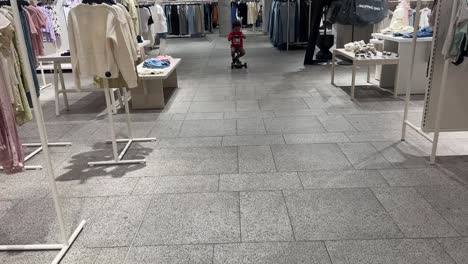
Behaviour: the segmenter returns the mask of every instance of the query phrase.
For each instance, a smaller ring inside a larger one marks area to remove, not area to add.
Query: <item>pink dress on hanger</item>
[[[3,166],[4,171],[8,174],[20,172],[23,170],[24,164],[24,155],[22,146],[20,142],[16,125],[16,119],[14,110],[10,98],[8,90],[6,88],[8,84],[4,76],[5,72],[3,69],[7,66],[0,63],[0,165]]]

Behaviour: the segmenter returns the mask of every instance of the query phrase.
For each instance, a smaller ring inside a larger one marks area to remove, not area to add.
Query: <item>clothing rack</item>
[[[109,78],[103,78],[103,82],[107,112],[109,121],[109,125],[111,140],[106,142],[112,144],[113,156],[113,160],[107,161],[100,161],[88,162],[88,166],[110,166],[117,165],[138,164],[142,164],[147,163],[145,159],[124,160],[123,158],[130,147],[134,142],[148,142],[155,141],[157,138],[134,138],[131,126],[131,120],[129,111],[128,96],[127,88],[122,88],[124,101],[124,105],[126,114],[126,122],[128,135],[128,139],[117,139],[116,137],[115,126],[113,116],[113,106],[110,99],[113,92],[111,88],[109,88]],[[123,149],[119,154],[118,147],[117,143],[127,143]]]
[[[420,128],[408,120],[408,115],[411,98],[411,85],[413,77],[416,47],[416,38],[413,37],[412,42],[412,61],[410,69],[410,77],[407,82],[405,102],[404,117],[402,131],[402,141],[406,141],[406,133],[407,127],[412,129],[433,144],[430,159],[430,164],[435,165],[440,132],[461,131],[467,131],[467,129],[453,128],[446,128],[442,131],[441,126],[444,112],[446,112],[445,103],[446,93],[450,91],[447,87],[448,83],[449,66],[451,65],[450,59],[444,59],[439,95],[436,101],[435,120],[432,128],[428,128],[434,132],[433,138]],[[457,9],[455,5],[455,1],[451,1],[451,5],[440,0],[438,3],[438,11],[436,20],[435,31],[435,37],[437,37],[437,32],[440,28],[440,19],[447,19],[448,15],[443,18],[440,14],[443,7],[451,6],[451,13],[449,21],[453,21],[456,15]],[[422,0],[418,0],[416,8],[416,15],[415,24],[419,24],[420,18],[420,12],[422,4]],[[423,125],[427,126],[426,122],[427,107],[430,105],[430,89],[426,93],[426,104]],[[437,51],[435,49],[435,43],[439,40],[434,37],[433,48],[433,52],[431,60],[433,60]],[[413,36],[416,36],[417,27],[414,27]],[[434,74],[433,67],[431,70],[431,76]],[[457,87],[452,86],[449,88],[453,89]],[[460,117],[466,120],[465,116]],[[424,129],[428,130],[427,127]]]
[[[290,12],[291,12],[290,8],[290,4],[293,3],[291,0],[275,0],[273,1],[287,3],[287,31],[286,46],[286,50],[289,51],[290,46],[294,44],[297,45],[303,44],[307,44],[307,42],[295,42],[291,43],[289,40],[290,28],[291,27],[290,22]],[[312,10],[311,8],[311,4],[310,3],[314,0],[302,0],[308,2],[309,2],[309,12],[308,24],[307,28],[308,36],[310,36],[310,22]],[[297,5],[298,3],[298,8],[300,8],[300,1],[296,1]],[[299,9],[299,14],[301,13]]]
[[[49,151],[47,137],[41,105],[38,99],[35,89],[31,89],[30,92],[33,103],[36,123],[38,127],[42,150],[45,154],[46,162],[47,174],[51,190],[52,199],[53,199],[61,236],[61,244],[41,244],[19,245],[0,245],[0,251],[31,251],[60,250],[58,254],[51,263],[54,264],[58,264],[65,255],[75,241],[82,230],[86,222],[83,220],[69,237],[67,234],[59,197],[55,180],[55,173]],[[28,51],[27,51],[25,38],[21,23],[18,3],[14,0],[11,3],[14,20],[14,24],[17,34],[19,49],[19,55],[23,60],[25,71],[25,75],[28,83],[33,83],[33,73],[28,59]]]
[[[88,162],[88,166],[111,166],[118,165],[137,164],[141,164],[146,163],[145,159],[124,160],[124,157],[128,150],[134,142],[148,142],[155,141],[157,138],[134,138],[131,126],[131,119],[129,109],[129,97],[128,92],[126,87],[121,88],[123,95],[126,118],[126,122],[128,135],[128,138],[124,139],[117,139],[114,120],[113,115],[113,111],[114,107],[111,100],[111,96],[113,96],[114,89],[109,88],[109,79],[114,78],[110,72],[105,73],[106,78],[102,78],[106,104],[106,109],[109,121],[109,125],[110,133],[111,140],[106,142],[112,144],[113,159],[108,161],[98,161]],[[125,146],[119,154],[118,147],[117,143],[126,143]],[[97,0],[87,0],[87,4],[92,4],[92,2]],[[120,91],[119,92],[119,96],[121,96]],[[113,1],[111,0],[104,0],[107,1]]]
[[[42,147],[41,143],[25,143],[21,145],[26,148],[37,148],[34,150],[23,159],[25,163],[43,151],[43,147]],[[63,147],[70,146],[73,144],[70,142],[48,142],[48,147]],[[40,165],[25,165],[24,168],[26,170],[41,170],[43,167]],[[11,6],[11,4],[10,0],[1,0],[0,3],[0,7],[6,5]],[[40,87],[40,91],[41,90],[48,87],[52,85],[53,84],[46,84],[46,82],[44,77],[43,75],[43,79],[44,85]],[[2,166],[0,166],[0,170],[4,170]],[[27,3],[23,3],[21,4],[25,4]]]

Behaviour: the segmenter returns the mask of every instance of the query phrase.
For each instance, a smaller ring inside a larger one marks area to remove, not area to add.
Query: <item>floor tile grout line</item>
[[[239,216],[239,242],[242,243],[242,216],[241,199],[241,193],[240,191],[236,193],[238,193],[238,200],[239,206],[238,204]]]
[[[392,186],[389,182],[385,177],[381,171],[382,170],[395,170],[392,168],[390,169],[376,169],[375,171],[380,175],[387,185],[386,187],[388,188],[391,187],[399,187],[397,186]]]
[[[146,244],[135,246],[136,247],[157,247],[180,246],[192,246],[215,245],[224,245],[247,244],[257,244],[280,243],[306,243],[329,242],[334,242],[367,241],[388,241],[411,240],[417,241],[420,240],[425,241],[429,240],[446,239],[451,239],[468,238],[468,236],[447,236],[445,237],[407,237],[392,237],[370,238],[358,238],[348,239],[350,238],[342,239],[321,239],[313,240],[305,239],[296,241],[286,240],[273,240],[263,241],[235,242],[216,242],[208,243],[210,242],[196,243],[186,243],[164,244]],[[113,246],[111,247],[87,247],[90,248],[126,248],[129,246]]]
[[[140,182],[145,177],[139,177],[135,184],[130,192],[130,195],[134,195],[134,192]]]
[[[427,187],[440,186],[438,185],[433,185],[431,186],[411,186],[422,199],[427,202],[434,211],[459,235],[457,236],[463,236],[458,230],[458,229],[454,227],[450,221],[449,222],[445,216],[436,209],[433,205],[418,189],[418,187]]]
[[[133,237],[123,262],[122,263],[122,264],[126,264],[130,253],[132,248],[134,245],[136,239],[139,234],[141,228],[148,212],[151,205],[153,201],[155,195],[153,194],[154,195],[150,195],[150,197],[144,213],[143,216]]]
[[[284,192],[284,190],[281,190],[281,194],[282,194],[283,201],[285,205],[286,210],[290,224],[292,235],[295,242],[297,241],[294,229],[292,218],[290,214],[286,199]]]
[[[327,245],[326,241],[322,241],[323,245],[324,246],[328,256],[328,260],[329,259],[331,264],[335,264],[334,263],[331,256],[330,252]]]
[[[458,263],[447,250],[447,249],[439,240],[441,239],[434,239],[435,241],[447,255],[453,262],[453,264],[458,264]]]
[[[372,188],[365,188],[368,189],[370,191],[373,196],[377,201],[379,204],[383,209],[388,217],[391,219],[393,223],[397,228],[403,237],[404,238],[409,238],[406,233],[402,231],[398,223],[394,218],[388,211],[387,209],[380,200],[377,196]]]
[[[279,172],[274,156],[271,146],[272,145],[268,145],[268,147],[270,151],[274,166],[275,166],[275,172]]]
[[[211,263],[214,264],[215,252],[215,244],[213,244],[212,247],[212,259]]]

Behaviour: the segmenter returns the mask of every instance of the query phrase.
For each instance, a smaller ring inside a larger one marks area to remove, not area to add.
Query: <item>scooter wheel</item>
[[[246,68],[248,68],[247,63],[245,63],[244,66]]]
[[[234,65],[231,65],[231,69],[234,69]]]

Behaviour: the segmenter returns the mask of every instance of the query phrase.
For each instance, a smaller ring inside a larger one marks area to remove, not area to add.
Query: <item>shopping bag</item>
[[[355,0],[355,11],[359,21],[362,24],[375,24],[381,22],[387,15],[388,11],[387,0]]]

